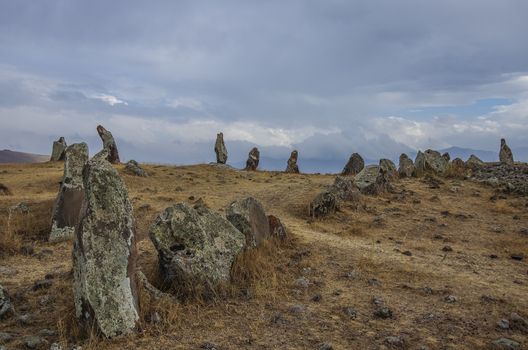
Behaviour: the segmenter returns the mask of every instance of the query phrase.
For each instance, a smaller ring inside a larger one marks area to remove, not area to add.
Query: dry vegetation
[[[17,314],[0,322],[1,331],[14,334],[15,338],[4,345],[8,348],[23,348],[25,336],[41,334],[48,341],[82,345],[84,349],[115,349],[130,348],[153,349],[196,349],[214,344],[220,349],[317,349],[327,341],[336,349],[376,349],[393,346],[410,349],[474,349],[487,348],[492,340],[505,336],[528,346],[528,335],[516,330],[499,330],[495,323],[514,312],[528,318],[528,263],[509,258],[512,253],[528,253],[528,237],[520,231],[528,226],[528,197],[494,196],[492,189],[466,181],[446,179],[436,188],[426,181],[411,179],[396,183],[396,193],[366,198],[364,207],[357,211],[346,207],[330,218],[312,221],[308,217],[308,203],[325,186],[334,182],[331,175],[295,175],[267,172],[248,173],[203,165],[178,167],[150,165],[145,167],[151,177],[139,178],[123,174],[123,165],[118,167],[128,187],[135,212],[141,268],[152,282],[160,287],[157,277],[157,254],[147,235],[148,226],[165,207],[180,201],[195,202],[201,198],[209,207],[222,211],[230,201],[250,195],[261,201],[268,212],[281,218],[288,228],[291,239],[285,243],[271,242],[258,250],[240,256],[233,270],[234,282],[228,292],[209,299],[192,298],[177,304],[167,297],[155,302],[142,292],[143,316],[138,334],[112,340],[101,340],[94,334],[82,337],[75,324],[71,285],[71,242],[52,244],[46,243],[51,210],[62,174],[62,164],[0,165],[0,181],[12,194],[0,194],[0,282],[9,290]],[[388,306],[394,315],[386,320],[373,314],[381,306]],[[31,209],[27,214],[9,209],[21,201]],[[388,336],[399,336],[403,345],[392,345],[385,342]],[[456,302],[448,302],[447,296],[456,296]],[[52,283],[35,283],[46,278]],[[153,318],[156,310],[161,320]]]

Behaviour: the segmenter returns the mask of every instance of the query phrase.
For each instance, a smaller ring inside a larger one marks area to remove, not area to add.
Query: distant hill
[[[50,156],[46,155],[35,154],[29,153],[19,152],[8,150],[2,150],[0,153],[0,163],[39,163],[49,161]]]

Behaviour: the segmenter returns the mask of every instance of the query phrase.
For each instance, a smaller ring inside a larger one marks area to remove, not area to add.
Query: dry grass
[[[405,340],[404,348],[415,349],[423,345],[433,349],[486,349],[491,340],[506,336],[527,346],[528,336],[518,331],[501,331],[494,324],[514,311],[528,318],[528,262],[509,259],[512,253],[528,253],[528,242],[519,229],[528,226],[528,198],[511,196],[491,201],[494,192],[489,188],[462,180],[428,178],[424,180],[406,179],[394,184],[397,193],[365,198],[364,209],[359,212],[346,206],[332,217],[321,220],[309,220],[307,208],[314,196],[333,181],[333,177],[324,175],[295,175],[270,172],[251,173],[206,166],[173,167],[154,165],[145,166],[151,177],[139,178],[123,174],[135,211],[140,266],[153,284],[160,286],[157,271],[157,254],[147,236],[148,228],[156,215],[168,206],[180,201],[194,202],[200,198],[212,209],[222,212],[232,200],[251,195],[260,200],[269,214],[277,215],[288,228],[292,239],[282,244],[272,241],[256,250],[250,250],[239,257],[232,271],[233,283],[215,298],[190,298],[178,304],[169,298],[151,300],[143,291],[140,295],[142,314],[137,333],[119,339],[100,340],[93,331],[83,337],[76,325],[71,294],[71,242],[52,244],[46,242],[51,207],[62,175],[61,162],[33,165],[0,165],[0,181],[14,193],[0,199],[0,222],[5,229],[8,208],[21,202],[28,203],[31,216],[17,222],[7,240],[2,240],[0,266],[16,269],[17,273],[0,275],[0,279],[12,296],[18,315],[29,314],[33,318],[29,324],[20,324],[15,316],[0,322],[1,330],[17,334],[16,339],[6,344],[7,348],[21,348],[23,336],[38,334],[44,327],[57,332],[55,336],[46,336],[47,340],[97,349],[137,348],[141,349],[198,348],[207,341],[222,349],[316,349],[324,342],[331,342],[335,349],[366,349],[387,347],[385,336],[398,336]],[[373,317],[375,296],[393,311],[393,318],[385,320]],[[49,289],[32,291],[32,284],[52,272],[57,275]],[[16,254],[23,245],[33,245],[34,255]],[[342,311],[351,307],[357,312],[355,319]],[[296,282],[302,275],[308,282],[307,289]],[[446,303],[447,295],[456,295],[457,303]],[[43,298],[50,298],[49,304],[41,304]]]

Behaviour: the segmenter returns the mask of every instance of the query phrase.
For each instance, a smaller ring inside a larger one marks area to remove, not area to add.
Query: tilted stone
[[[185,285],[195,283],[199,283],[211,288],[221,282],[228,282],[230,278],[230,270],[235,259],[245,246],[245,236],[227,220],[204,206],[198,206],[194,208],[184,203],[179,203],[171,207],[166,208],[155,220],[149,230],[149,235],[158,253],[160,270],[165,282]]]
[[[466,167],[472,170],[474,170],[478,169],[484,165],[486,164],[481,160],[481,159],[476,156],[472,154],[468,159],[466,162]]]
[[[223,133],[218,133],[217,136],[215,144],[215,150],[217,163],[221,164],[225,164],[227,160],[228,156],[228,154],[224,141],[223,137]]]
[[[73,252],[74,298],[77,317],[89,332],[94,324],[104,336],[111,337],[132,332],[139,318],[138,293],[136,274],[137,251],[136,247],[133,211],[128,196],[128,192],[117,172],[104,157],[97,156],[88,162],[83,171],[83,182],[85,194],[81,210],[80,221],[75,231],[75,238]]]
[[[65,154],[65,150],[67,146],[64,137],[60,137],[59,140],[53,142],[52,153],[50,159],[50,161],[57,161],[64,160]]]
[[[292,151],[287,163],[287,167],[285,171],[287,173],[299,173],[299,169],[297,164],[298,156],[298,152],[299,151],[296,150]]]
[[[350,157],[344,168],[341,173],[341,175],[355,175],[362,171],[365,165],[364,162],[363,158],[357,153],[353,153]]]
[[[409,177],[411,177],[415,171],[415,167],[413,161],[404,153],[402,153],[399,158],[399,166],[398,171],[400,178]]]
[[[514,163],[513,155],[511,150],[510,148],[506,143],[506,141],[503,137],[501,140],[501,144],[500,148],[499,157],[501,163],[510,165]]]
[[[239,231],[243,233],[246,238],[246,246],[255,247],[270,237],[270,229],[268,219],[261,203],[252,197],[242,199],[232,202],[228,207],[226,211],[226,217]]]
[[[112,163],[115,164],[120,162],[119,154],[115,140],[111,132],[107,130],[102,126],[98,124],[97,131],[99,135],[103,142],[103,149],[107,151],[107,160]]]
[[[75,228],[79,221],[79,215],[84,196],[82,171],[88,160],[88,147],[86,143],[77,143],[67,147],[65,151],[65,158],[63,178],[61,184],[53,209],[52,216],[52,226],[49,238],[50,243],[69,239],[73,236]]]
[[[249,152],[247,162],[246,160],[246,165],[245,170],[254,171],[256,171],[258,167],[260,154],[259,150],[255,147]]]

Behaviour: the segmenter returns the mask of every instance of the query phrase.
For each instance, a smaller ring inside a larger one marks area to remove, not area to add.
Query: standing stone
[[[449,165],[448,174],[449,176],[457,178],[464,178],[466,174],[466,164],[459,158],[455,158]]]
[[[82,171],[88,160],[88,147],[86,143],[79,143],[68,146],[65,151],[64,173],[60,188],[54,206],[52,216],[52,226],[49,238],[49,242],[56,242],[70,239],[73,235],[76,227],[79,221],[79,215],[84,196]]]
[[[420,177],[428,173],[441,176],[444,175],[447,170],[448,162],[439,152],[432,150],[428,149],[423,154],[420,150],[416,157],[414,165],[415,165],[415,176]]]
[[[388,191],[391,188],[390,183],[391,176],[386,169],[375,165],[371,165],[364,168],[360,173],[355,176],[354,182],[357,187],[361,193],[365,194],[369,194],[373,195]]]
[[[258,167],[259,161],[260,151],[255,147],[249,152],[245,170],[254,171],[256,171]]]
[[[98,124],[97,131],[99,135],[103,142],[103,149],[107,151],[107,160],[111,163],[115,164],[120,162],[117,146],[114,138],[111,132],[107,130],[102,126]]]
[[[361,194],[355,183],[349,177],[337,176],[332,186],[325,190],[319,193],[311,203],[309,213],[311,217],[321,217],[326,216],[335,212],[339,209],[341,202],[347,202],[358,208],[361,198]]]
[[[276,237],[283,240],[287,238],[287,231],[285,227],[280,220],[280,219],[275,216],[271,215],[268,215],[268,219],[270,230],[270,235],[274,237]]]
[[[216,155],[217,163],[222,164],[226,164],[227,158],[228,158],[228,154],[224,141],[223,137],[223,133],[218,133],[217,136],[215,144],[215,151]]]
[[[468,159],[466,162],[467,169],[468,168],[472,170],[475,170],[479,168],[485,164],[482,160],[475,155],[472,154]]]
[[[394,179],[398,177],[398,171],[395,165],[391,160],[387,159],[380,159],[379,164],[380,169],[384,169],[382,170],[392,179]]]
[[[514,162],[513,156],[512,152],[510,148],[506,143],[505,139],[503,138],[502,137],[501,142],[499,157],[500,161],[503,164],[512,165]]]
[[[83,183],[85,191],[80,217],[80,221],[75,231],[75,238],[73,250],[74,298],[77,317],[89,332],[94,324],[105,337],[112,337],[133,332],[139,317],[137,279],[136,278],[136,264],[137,256],[133,210],[128,197],[128,192],[118,173],[105,158],[106,152],[89,160],[83,171]]]
[[[212,288],[219,283],[229,281],[231,268],[236,257],[243,249],[245,245],[245,236],[229,222],[218,214],[211,211],[203,205],[192,207],[182,202],[168,208],[156,218],[149,231],[149,235],[158,253],[161,274],[165,282],[183,286],[198,283],[208,288]]]
[[[226,217],[239,231],[243,233],[246,238],[246,246],[255,247],[270,237],[270,229],[269,222],[263,207],[259,201],[251,197],[249,197],[244,199],[233,202],[229,205],[226,211]]]
[[[52,154],[51,155],[50,161],[57,161],[64,160],[65,154],[65,150],[67,146],[64,137],[60,137],[59,140],[53,142]]]
[[[353,153],[350,157],[343,170],[341,174],[344,175],[355,175],[362,171],[365,165],[364,162],[363,158],[357,153]]]
[[[309,213],[310,217],[314,218],[315,217],[321,217],[329,215],[337,211],[338,207],[338,200],[335,193],[329,190],[327,190],[319,193],[315,198],[310,204]]]
[[[407,177],[411,177],[415,170],[415,167],[413,161],[404,153],[402,153],[399,158],[399,165],[398,172],[400,177],[402,178]]]
[[[448,162],[449,162],[451,158],[450,157],[449,153],[447,152],[446,152],[442,154],[442,157]]]
[[[147,177],[148,175],[146,171],[141,167],[137,161],[133,160],[129,160],[126,164],[124,171],[130,175],[142,177]]]
[[[299,173],[299,169],[297,163],[298,156],[298,152],[299,151],[296,150],[292,151],[287,163],[286,173]]]

